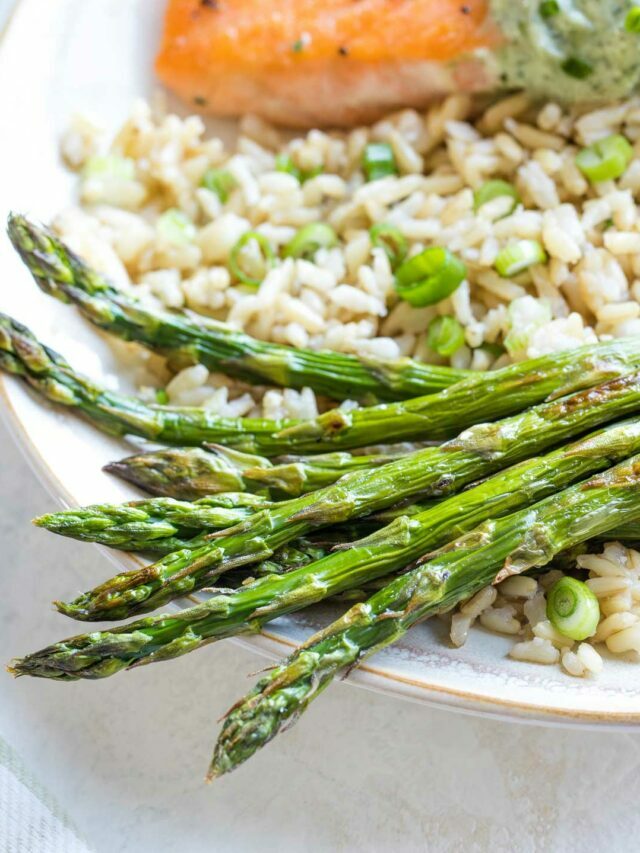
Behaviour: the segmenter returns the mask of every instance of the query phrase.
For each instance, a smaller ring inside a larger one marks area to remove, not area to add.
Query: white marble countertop
[[[207,787],[202,781],[221,712],[250,685],[245,675],[263,664],[258,657],[226,641],[178,660],[125,673],[103,682],[63,684],[0,675],[0,734],[19,752],[27,765],[56,798],[97,853],[234,851],[418,851],[546,851],[637,850],[640,734],[595,732],[516,725],[453,714],[395,700],[338,684],[313,706],[298,725],[235,774]],[[74,632],[74,626],[51,610],[48,601],[88,587],[107,574],[110,566],[95,547],[66,541],[29,526],[30,517],[51,507],[51,501],[0,425],[2,596],[0,600],[0,645],[4,660]],[[3,844],[0,814],[0,849],[15,850]]]

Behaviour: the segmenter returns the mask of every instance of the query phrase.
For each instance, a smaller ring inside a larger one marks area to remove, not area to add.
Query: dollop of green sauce
[[[604,100],[625,97],[640,88],[640,33],[628,31],[625,25],[629,11],[638,4],[630,0],[491,0],[492,15],[506,37],[506,45],[498,51],[499,72],[502,84],[509,88],[525,88],[532,94],[564,101]]]

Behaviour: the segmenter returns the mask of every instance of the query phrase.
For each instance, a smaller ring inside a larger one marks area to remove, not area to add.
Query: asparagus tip
[[[122,476],[122,472],[127,470],[127,466],[121,461],[112,461],[102,466],[102,470],[108,473],[112,473],[117,475]]]

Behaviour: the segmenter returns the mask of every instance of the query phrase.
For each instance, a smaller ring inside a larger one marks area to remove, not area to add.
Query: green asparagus
[[[195,649],[211,641],[243,632],[259,631],[265,622],[366,582],[406,565],[463,532],[467,534],[444,549],[436,564],[449,594],[448,573],[456,577],[459,597],[491,582],[509,555],[505,571],[521,571],[546,562],[558,551],[638,515],[640,508],[640,456],[557,495],[566,482],[574,482],[586,472],[605,469],[610,459],[619,459],[629,447],[640,448],[640,419],[595,435],[541,459],[527,461],[413,519],[398,519],[386,528],[319,561],[287,573],[265,577],[232,592],[219,593],[198,606],[174,615],[151,616],[117,628],[73,637],[14,662],[14,672],[61,679],[100,678],[132,666],[172,658]],[[516,507],[526,506],[543,495],[551,497],[500,520],[495,519]],[[451,563],[451,555],[462,560],[463,570]],[[408,582],[412,594],[416,594],[416,583]],[[391,618],[395,608],[387,606],[386,615]],[[450,602],[446,595],[437,599],[441,604]]]
[[[407,358],[389,362],[332,352],[318,352],[259,341],[222,323],[204,317],[181,313],[156,311],[115,288],[97,272],[92,270],[50,231],[14,214],[10,216],[8,224],[9,237],[41,288],[61,300],[74,303],[91,322],[123,339],[136,341],[182,365],[200,362],[208,368],[254,383],[299,388],[310,386],[318,393],[340,400],[347,399],[393,401],[439,391],[467,376],[470,372],[424,364]]]
[[[271,504],[268,500],[253,495],[228,493],[190,502],[178,501],[171,498],[160,498],[116,504],[99,504],[73,508],[45,514],[34,519],[34,524],[56,534],[127,551],[141,551],[165,554],[184,548],[193,547],[194,538],[211,531],[231,527]],[[331,539],[319,532],[314,535],[316,559],[329,553],[332,547],[350,539],[359,539],[398,517],[404,516],[415,517],[442,502],[434,500],[358,519],[349,528],[343,525],[332,529],[338,532]],[[640,521],[633,521],[610,531],[610,538],[635,541],[640,539]]]
[[[229,567],[267,559],[274,550],[315,528],[348,521],[371,513],[418,494],[449,494],[478,479],[593,427],[638,410],[640,403],[640,374],[632,374],[562,399],[543,404],[515,417],[491,424],[480,424],[464,432],[457,438],[439,447],[420,450],[373,470],[347,474],[334,485],[302,497],[278,503],[257,513],[236,528],[223,531],[222,538],[213,538],[209,545],[176,553],[140,570],[118,575],[69,603],[58,605],[62,612],[75,618],[87,620],[117,619],[156,608],[172,598],[192,591],[212,581]]]
[[[210,453],[201,448],[173,448],[138,454],[105,466],[105,470],[133,483],[151,494],[170,496],[178,499],[193,500],[222,491],[235,490],[267,494],[274,499],[307,493],[331,484],[350,471],[376,467],[396,458],[400,453],[356,456],[343,452],[306,457],[287,457],[271,461],[265,457],[245,454],[216,445],[208,445]]]
[[[260,465],[270,466],[271,462],[267,458],[243,453],[215,445],[210,447],[220,447],[220,451],[208,451],[199,447],[181,447],[155,450],[137,454],[105,465],[104,470],[132,483],[150,494],[170,497],[180,500],[192,501],[222,492],[257,492],[261,494],[267,490],[256,487],[243,476],[246,469]]]
[[[614,524],[637,517],[640,507],[640,456],[636,456],[606,472],[499,520],[487,522],[436,553],[428,555],[420,565],[362,603],[355,605],[340,619],[312,638],[284,663],[264,676],[250,693],[233,707],[227,716],[216,746],[208,777],[212,779],[236,768],[272,739],[280,730],[292,724],[313,700],[341,670],[355,666],[367,656],[398,640],[417,622],[439,611],[448,609],[493,582],[535,566],[545,565],[562,549],[604,533]]]
[[[147,405],[139,400],[108,391],[74,372],[63,358],[39,343],[25,327],[5,315],[0,315],[0,368],[21,377],[32,387],[53,402],[77,409],[95,425],[107,432],[118,435],[132,434],[168,444],[222,443],[247,452],[260,452],[270,456],[302,451],[316,454],[335,446],[362,447],[414,438],[429,439],[447,437],[456,431],[485,417],[491,420],[508,413],[520,411],[535,402],[595,385],[607,379],[627,375],[640,361],[640,349],[635,338],[609,342],[524,362],[490,373],[477,375],[437,394],[410,401],[348,412],[335,410],[307,422],[221,418],[204,409]]]
[[[143,501],[134,501],[123,504],[99,504],[66,510],[41,516],[33,520],[36,525],[65,536],[128,550],[144,550],[154,545],[157,541],[175,537],[190,538],[201,532],[231,527],[248,518],[255,512],[271,504],[258,496],[242,494],[199,499],[195,504],[168,498],[159,498]],[[241,498],[233,508],[236,498]]]
[[[200,444],[205,441],[215,442],[225,440],[241,444],[243,434],[247,430],[253,442],[259,443],[282,427],[291,426],[296,421],[277,421],[258,419],[217,418],[205,409],[148,405],[135,398],[112,392],[75,373],[61,356],[39,342],[27,328],[6,315],[0,314],[0,369],[21,378],[51,402],[76,409],[93,424],[107,433],[117,435],[137,435],[151,440],[173,444]]]

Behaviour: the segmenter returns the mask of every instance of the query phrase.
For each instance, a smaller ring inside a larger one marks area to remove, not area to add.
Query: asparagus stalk
[[[133,455],[106,465],[104,470],[132,483],[151,494],[170,497],[180,500],[194,501],[217,493],[236,492],[267,492],[245,478],[244,471],[259,466],[269,467],[272,463],[265,457],[247,454],[211,444],[211,452],[199,447],[180,447],[156,450]]]
[[[231,771],[250,757],[286,726],[291,725],[319,693],[326,688],[340,670],[357,665],[367,656],[398,640],[416,623],[439,611],[448,609],[487,585],[530,568],[547,564],[559,551],[606,532],[612,525],[637,517],[640,506],[640,456],[636,456],[606,472],[499,520],[487,522],[434,554],[430,554],[413,570],[397,579],[363,603],[355,605],[340,619],[312,638],[285,662],[260,680],[252,691],[232,708],[227,716],[217,743],[208,776],[209,780]]]
[[[640,374],[633,374],[559,400],[543,404],[515,417],[491,424],[479,424],[442,446],[417,451],[377,469],[347,474],[334,485],[302,497],[278,503],[255,514],[243,524],[225,531],[207,545],[174,554],[144,569],[118,575],[67,604],[57,604],[61,611],[75,618],[87,620],[117,619],[156,608],[172,598],[190,592],[211,582],[228,568],[268,558],[274,550],[318,527],[327,526],[367,515],[418,494],[449,494],[478,479],[601,424],[638,410],[640,402]]]
[[[255,513],[272,505],[267,499],[250,494],[229,493],[204,498],[194,502],[179,501],[171,498],[159,498],[115,504],[96,504],[48,513],[33,519],[34,524],[58,535],[128,551],[148,551],[160,554],[169,554],[179,549],[193,547],[197,536],[199,544],[207,543],[209,532],[235,526]],[[341,539],[318,536],[315,553],[323,556],[330,547],[348,536],[360,536],[381,525],[376,522],[363,519],[358,526],[336,528]],[[296,549],[309,547],[309,540],[301,539],[296,542]]]
[[[156,544],[176,537],[191,538],[199,533],[233,526],[250,517],[253,513],[270,505],[266,500],[254,495],[230,493],[221,497],[214,496],[192,503],[166,498],[130,502],[123,504],[97,504],[43,515],[33,520],[36,525],[58,534],[81,540],[129,550],[153,549]]]
[[[259,444],[280,428],[293,425],[295,421],[274,421],[259,419],[238,419],[217,417],[203,409],[148,405],[135,398],[112,392],[76,373],[61,356],[39,342],[27,328],[6,315],[0,314],[0,369],[20,377],[46,398],[54,403],[76,409],[98,428],[112,435],[134,435],[169,444],[199,444],[205,441],[225,440],[242,444],[242,432],[248,430],[252,442]]]
[[[363,447],[415,438],[445,438],[464,426],[521,410],[548,397],[594,386],[598,382],[627,375],[635,365],[640,365],[640,350],[635,339],[613,341],[520,363],[491,373],[479,374],[440,393],[409,401],[347,412],[333,410],[317,419],[304,422],[220,418],[203,409],[144,405],[140,400],[110,392],[74,372],[63,358],[38,342],[26,328],[5,315],[0,315],[0,368],[17,375],[51,401],[77,409],[95,425],[107,432],[118,435],[132,434],[169,444],[224,443],[239,450],[275,455],[301,451],[315,454],[334,447]]]
[[[10,216],[8,224],[9,237],[41,288],[61,300],[74,303],[91,322],[123,339],[136,341],[182,364],[197,361],[212,369],[254,383],[299,388],[310,386],[317,392],[338,400],[347,399],[393,401],[439,391],[467,376],[470,372],[425,364],[408,359],[387,362],[338,353],[318,352],[259,341],[220,322],[183,313],[157,311],[144,306],[134,298],[117,290],[73,253],[50,231],[14,214]]]
[[[136,523],[136,532],[127,531],[122,524],[115,526],[113,535],[97,526],[96,532],[86,530],[83,535],[76,535],[73,522],[67,526],[56,518],[58,512],[49,516],[45,515],[34,520],[35,524],[55,533],[127,552],[140,552],[162,556],[208,542],[211,528],[204,530],[188,530],[163,536],[161,531],[162,523],[156,520]],[[292,558],[299,552],[299,544],[306,539],[315,542],[314,536],[293,540],[290,547],[286,545],[276,551],[272,557],[256,565],[251,572],[255,575],[281,573],[312,561],[305,558],[302,563]],[[640,540],[640,522],[634,521],[608,531],[608,539],[617,540],[633,548]],[[381,526],[377,516],[362,520],[362,525],[353,525],[353,535],[342,540],[351,542],[366,536]],[[329,555],[340,543],[334,542],[331,546],[320,542],[314,545],[314,561]],[[83,526],[84,513],[88,508],[82,508],[77,524]],[[292,560],[280,556],[282,552],[291,553]]]
[[[304,494],[331,484],[350,471],[376,467],[396,458],[400,454],[376,454],[355,456],[345,452],[339,452],[311,457],[285,457],[273,463],[265,457],[246,454],[216,445],[208,445],[209,451],[199,448],[173,448],[138,454],[105,466],[105,470],[133,483],[151,494],[171,496],[178,499],[193,500],[222,491],[238,490],[268,495],[274,499]]]
[[[231,527],[250,517],[254,513],[271,505],[267,500],[251,494],[229,493],[200,499],[194,502],[179,501],[171,498],[160,498],[116,504],[95,504],[45,514],[34,519],[34,524],[58,535],[128,551],[144,551],[162,554],[193,546],[193,538],[209,532]],[[327,542],[327,535],[316,534],[316,559],[327,555],[332,547],[345,541],[346,537],[360,538],[400,516],[416,517],[442,501],[432,501],[408,506],[406,514],[401,508],[357,520],[350,528],[338,527],[338,538],[334,537]],[[610,533],[611,538],[631,541],[640,539],[640,521],[635,520],[622,526],[616,526]],[[276,561],[273,566],[281,565]]]
[[[57,679],[103,678],[125,668],[175,657],[215,640],[242,632],[259,631],[264,622],[381,576],[408,563],[463,532],[463,536],[442,549],[426,567],[412,571],[378,593],[385,606],[372,611],[390,621],[406,608],[408,620],[426,595],[427,607],[445,607],[492,581],[498,572],[514,573],[547,563],[557,552],[637,516],[640,510],[640,455],[558,494],[563,485],[574,480],[586,471],[603,470],[611,458],[618,458],[628,446],[640,447],[640,420],[635,421],[539,459],[531,460],[441,504],[416,519],[398,519],[387,528],[320,561],[288,573],[266,577],[238,589],[217,594],[200,605],[175,615],[149,617],[111,630],[75,636],[14,662],[13,672]],[[521,506],[526,507],[500,520],[495,517]],[[350,626],[354,614],[350,612],[340,627]],[[551,496],[529,507],[541,494]],[[381,636],[389,641],[396,635],[396,631]]]

